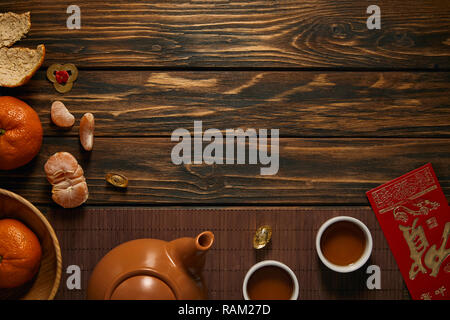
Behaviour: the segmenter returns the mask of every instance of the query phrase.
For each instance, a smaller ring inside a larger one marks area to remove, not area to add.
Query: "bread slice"
[[[0,48],[5,47],[9,47],[24,37],[29,31],[31,26],[30,11],[22,14],[18,14],[10,12],[0,14]]]
[[[7,87],[16,87],[25,84],[34,74],[44,62],[45,52],[45,45],[40,45],[35,49],[21,48],[19,47],[9,48],[16,42],[23,38],[29,32],[31,25],[30,12],[19,14],[10,12],[0,14],[0,86]]]
[[[0,48],[0,86],[7,87],[16,87],[25,84],[34,74],[44,62],[45,52],[45,46],[42,44],[33,49],[18,47],[8,48],[6,47]]]

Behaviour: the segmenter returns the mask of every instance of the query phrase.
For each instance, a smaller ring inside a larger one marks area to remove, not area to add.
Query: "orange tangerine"
[[[0,96],[0,170],[9,170],[17,168],[26,164],[32,160],[39,152],[42,144],[43,130],[38,114],[26,103],[16,98],[8,96]]]
[[[13,219],[0,219],[0,288],[13,288],[21,286],[31,280],[38,271],[42,254],[42,249],[39,241],[36,235],[26,226],[20,221]]]

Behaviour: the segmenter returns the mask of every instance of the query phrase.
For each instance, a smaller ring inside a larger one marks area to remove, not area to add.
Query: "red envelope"
[[[431,165],[428,164],[367,192],[367,195],[398,265],[412,298],[416,300],[422,299],[427,300],[450,300],[450,208]]]

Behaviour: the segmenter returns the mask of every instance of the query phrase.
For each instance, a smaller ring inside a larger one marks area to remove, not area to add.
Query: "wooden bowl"
[[[31,203],[20,196],[4,189],[0,189],[0,219],[9,218],[20,220],[36,234],[40,241],[42,249],[42,255],[40,268],[33,280],[21,287],[12,289],[0,289],[0,299],[48,300],[52,300],[57,292],[60,283],[62,266],[62,259],[58,240],[52,227],[43,214],[34,206]]]

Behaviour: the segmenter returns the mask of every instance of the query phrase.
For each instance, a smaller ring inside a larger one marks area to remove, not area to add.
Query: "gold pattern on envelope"
[[[411,200],[421,196],[436,188],[432,174],[429,168],[425,168],[405,177],[401,180],[387,185],[373,192],[372,196],[376,206],[379,210],[380,215],[393,209],[395,205],[403,201]]]
[[[437,249],[435,244],[431,246],[425,256],[424,261],[427,267],[428,267],[432,270],[429,276],[437,277],[440,267],[442,263],[450,254],[450,248],[446,249],[446,246],[449,238],[450,232],[450,222],[446,222],[442,236],[442,243],[439,249]]]
[[[408,215],[415,216],[424,215],[428,215],[430,212],[439,208],[440,204],[437,202],[432,201],[428,200],[424,200],[416,204],[413,205],[419,208],[417,209],[419,210],[413,210],[403,205],[398,206],[394,209],[393,213],[395,220],[398,220],[403,222],[407,222],[408,220]]]
[[[411,226],[407,226],[399,225],[399,229],[403,232],[404,239],[408,245],[410,252],[410,257],[413,261],[410,268],[409,275],[410,280],[414,280],[419,272],[425,274],[429,273],[422,263],[422,258],[424,255],[424,262],[427,267],[431,269],[430,276],[437,277],[441,264],[450,254],[450,248],[446,248],[450,233],[450,222],[446,223],[442,236],[442,243],[438,250],[436,244],[434,244],[430,247],[422,226],[416,226],[419,219],[417,217]]]
[[[416,226],[418,218],[416,218],[411,227],[407,226],[399,225],[399,229],[403,232],[403,235],[408,245],[410,252],[410,256],[413,262],[410,268],[409,275],[410,280],[414,280],[419,272],[425,273],[426,275],[427,271],[422,263],[422,257],[429,245],[425,234],[422,226]]]

